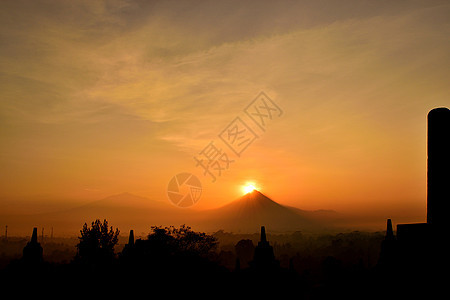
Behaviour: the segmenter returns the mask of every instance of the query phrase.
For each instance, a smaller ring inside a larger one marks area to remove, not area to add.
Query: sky
[[[279,203],[309,210],[321,209],[404,218],[413,221],[425,221],[426,214],[426,115],[434,107],[450,106],[450,17],[450,4],[446,1],[265,1],[121,1],[11,1],[5,0],[0,11],[0,201],[52,201],[84,203],[127,191],[157,201],[168,201],[167,186],[172,177],[183,172],[193,173],[201,182],[203,192],[194,209],[219,207],[242,196],[242,185],[251,182],[259,190]],[[238,116],[257,136],[238,157],[220,136]],[[262,92],[279,108],[262,130],[244,111]],[[215,181],[196,161],[211,143],[232,162],[218,174]]]

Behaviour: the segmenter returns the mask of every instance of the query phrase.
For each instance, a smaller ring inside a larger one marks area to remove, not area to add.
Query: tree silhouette
[[[163,278],[178,278],[184,282],[191,280],[206,280],[211,277],[211,274],[215,274],[215,278],[221,274],[226,274],[226,270],[211,260],[215,253],[213,250],[217,247],[217,242],[216,238],[205,233],[197,232],[192,231],[191,227],[183,225],[178,228],[172,226],[168,227],[156,226],[152,226],[149,234],[146,239],[137,239],[134,244],[133,251],[126,251],[121,253],[117,262],[122,271],[119,273],[125,275],[124,280],[130,282],[143,279],[147,281],[159,282]]]
[[[148,234],[148,240],[154,250],[158,249],[167,254],[175,254],[180,253],[201,255],[202,256],[206,255],[217,247],[217,241],[215,237],[205,233],[192,231],[191,227],[183,225],[178,228],[172,227],[174,226],[168,227],[152,226],[151,229],[152,233]]]
[[[184,225],[177,229],[172,227],[171,235],[176,239],[178,243],[178,247],[179,251],[193,253],[200,255],[205,255],[216,248],[218,243],[215,237],[202,232],[195,232],[191,230],[191,227]]]
[[[111,262],[115,258],[114,248],[118,241],[119,230],[108,226],[108,222],[106,219],[102,222],[98,219],[93,222],[90,227],[85,223],[80,231],[81,235],[79,238],[79,242],[77,245],[77,251],[76,260],[87,263],[96,264]]]

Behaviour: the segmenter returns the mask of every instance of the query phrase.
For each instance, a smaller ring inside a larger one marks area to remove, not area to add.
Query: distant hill
[[[241,232],[257,232],[262,225],[274,232],[298,231],[297,230],[312,232],[324,230],[331,227],[331,222],[327,222],[335,217],[336,213],[329,211],[307,211],[281,205],[255,189],[253,192],[247,194],[225,206],[212,210],[204,211],[201,218],[200,227],[205,227],[211,230],[217,230],[222,229],[226,231]]]
[[[135,229],[137,234],[144,232],[149,233],[151,225],[171,225],[170,219],[180,214],[179,210],[171,205],[168,201],[157,201],[127,193],[121,193],[81,205],[51,212],[22,215],[20,214],[0,216],[9,227],[10,232],[30,233],[33,227],[45,228],[45,234],[49,234],[52,226],[56,235],[77,235],[85,222],[89,224],[96,219],[107,219],[112,226],[117,227],[121,230],[122,234],[127,234],[128,229]]]
[[[128,193],[124,193],[115,195],[61,212],[50,214],[47,217],[58,222],[64,222],[64,220],[69,220],[80,228],[84,222],[89,223],[96,219],[107,219],[110,224],[121,229],[124,235],[130,229],[135,229],[136,233],[143,232],[148,233],[152,225],[171,225],[170,220],[177,217],[180,212],[177,208],[172,206],[168,201],[156,201],[143,197],[138,196]]]
[[[260,192],[255,190],[226,205],[216,209],[204,210],[179,209],[167,201],[157,201],[127,193],[110,196],[103,199],[67,209],[52,212],[21,215],[4,215],[0,217],[4,223],[8,225],[11,233],[20,229],[21,233],[30,234],[33,227],[45,228],[45,234],[49,235],[52,226],[56,235],[78,235],[81,228],[85,222],[89,224],[96,219],[107,219],[111,225],[120,229],[122,234],[126,234],[132,228],[138,236],[149,234],[151,226],[177,226],[185,224],[196,230],[211,232],[221,230],[244,233],[256,233],[263,224],[270,232],[285,232],[294,231],[313,232],[326,230],[331,228],[334,219],[339,215],[335,212],[322,210],[316,211],[307,211],[292,207],[284,206],[274,201]]]

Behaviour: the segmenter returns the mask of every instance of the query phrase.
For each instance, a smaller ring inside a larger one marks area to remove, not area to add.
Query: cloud
[[[417,2],[413,5],[405,6],[384,3],[376,6],[368,2],[339,1],[317,2],[261,2],[259,6],[251,2],[230,2],[188,1],[184,2],[158,1],[149,2],[131,1],[98,2],[80,1],[69,4],[48,1],[34,2],[7,2],[2,29],[3,45],[1,59],[5,88],[3,94],[5,111],[32,112],[23,116],[46,122],[60,122],[67,118],[92,118],[97,108],[100,114],[108,105],[110,110],[125,111],[147,119],[162,122],[185,118],[208,119],[211,114],[217,117],[225,111],[233,111],[242,101],[262,89],[297,90],[302,86],[312,91],[328,83],[353,76],[359,72],[368,77],[380,72],[388,79],[397,74],[383,72],[380,66],[397,67],[407,72],[425,60],[445,58],[445,51],[434,45],[443,42],[446,32],[438,33],[446,19],[440,18],[430,20],[430,15],[442,14],[448,6],[435,7],[436,3]]]
[[[323,117],[338,123],[348,117],[369,111],[365,106],[376,110],[385,109],[383,105],[395,106],[404,103],[411,105],[425,101],[417,97],[406,99],[395,99],[395,97],[405,97],[402,90],[395,88],[395,84],[404,85],[425,80],[432,82],[441,90],[446,86],[442,77],[433,75],[445,72],[442,61],[448,61],[447,47],[435,47],[444,41],[447,32],[443,30],[446,20],[439,17],[430,23],[429,16],[441,11],[442,7],[414,10],[409,10],[398,15],[391,14],[363,19],[349,19],[320,26],[296,29],[287,32],[269,36],[262,34],[251,39],[220,43],[205,50],[193,51],[189,48],[185,53],[161,60],[148,58],[146,54],[149,46],[143,34],[151,31],[151,27],[142,27],[134,37],[133,45],[145,45],[123,55],[124,59],[110,65],[110,71],[87,92],[89,97],[111,101],[125,106],[141,117],[173,125],[162,138],[176,142],[180,145],[191,143],[199,137],[194,132],[200,132],[206,138],[208,129],[212,137],[246,106],[260,90],[264,90],[274,97],[278,97],[290,112],[312,112],[315,117],[321,109]],[[340,119],[331,117],[337,112],[343,114]],[[304,117],[314,122],[313,117]]]
[[[420,148],[424,139],[413,139],[427,110],[435,106],[449,105],[448,70],[450,48],[448,24],[449,5],[444,1],[118,1],[85,1],[69,2],[51,1],[3,1],[0,16],[0,122],[3,128],[2,139],[8,141],[8,153],[27,155],[20,147],[31,145],[47,158],[65,157],[88,144],[97,149],[86,165],[98,161],[99,168],[126,152],[144,158],[143,149],[149,152],[149,162],[159,165],[159,161],[171,161],[171,155],[180,150],[190,158],[217,136],[262,89],[286,111],[270,132],[251,147],[257,157],[270,157],[270,153],[283,153],[288,169],[319,170],[323,173],[335,174],[346,164],[353,166],[348,171],[352,176],[360,171],[398,159],[405,148]],[[249,167],[259,168],[256,158]],[[106,156],[115,146],[118,152]],[[57,146],[59,150],[52,153],[52,146]],[[374,164],[365,160],[369,155]]]

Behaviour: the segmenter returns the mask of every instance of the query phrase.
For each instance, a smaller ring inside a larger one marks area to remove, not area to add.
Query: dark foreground
[[[21,239],[2,241],[2,257],[1,281],[4,288],[13,290],[22,295],[54,295],[59,297],[86,296],[90,298],[96,296],[117,298],[126,296],[150,298],[185,296],[216,298],[228,296],[238,298],[254,296],[275,296],[281,299],[289,298],[304,299],[401,299],[423,295],[429,298],[442,287],[437,272],[436,261],[430,259],[428,263],[420,263],[421,260],[402,260],[395,256],[386,253],[386,234],[382,232],[369,233],[355,232],[330,235],[305,235],[299,232],[282,235],[266,235],[264,226],[258,235],[239,235],[221,232],[209,235],[192,231],[189,227],[171,228],[152,227],[151,233],[147,237],[135,239],[132,231],[125,245],[119,243],[118,231],[97,220],[91,227],[83,227],[80,238],[73,240],[39,242],[36,232],[26,244],[20,257],[12,258],[8,254],[8,250],[24,243]],[[122,248],[116,254],[115,248]]]

